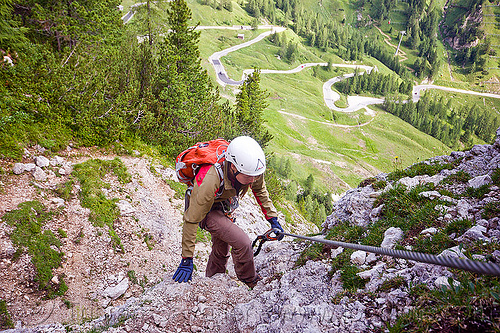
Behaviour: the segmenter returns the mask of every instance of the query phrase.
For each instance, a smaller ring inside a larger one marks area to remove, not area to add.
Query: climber
[[[184,282],[191,280],[193,269],[193,256],[198,225],[202,228],[210,232],[212,240],[212,249],[206,269],[206,276],[211,277],[218,273],[225,273],[230,248],[237,277],[249,287],[253,288],[261,278],[256,272],[250,238],[246,233],[234,223],[234,218],[230,215],[239,206],[238,201],[250,188],[255,196],[265,217],[269,222],[272,228],[283,229],[278,221],[277,212],[270,199],[264,180],[264,172],[266,168],[264,152],[255,140],[247,136],[240,136],[231,141],[228,146],[222,166],[223,174],[223,186],[220,186],[222,182],[214,165],[203,165],[196,175],[192,192],[186,191],[185,200],[185,206],[182,240],[182,260],[173,277],[173,281]],[[222,191],[221,195],[213,195],[219,191],[221,187]]]

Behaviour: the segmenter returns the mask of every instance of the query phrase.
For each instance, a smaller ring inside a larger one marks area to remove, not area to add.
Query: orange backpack
[[[176,159],[176,173],[179,181],[188,185],[188,189],[191,189],[194,185],[193,181],[200,168],[204,165],[210,164],[215,166],[221,181],[220,187],[216,194],[217,197],[222,194],[223,184],[224,180],[222,166],[227,148],[229,144],[225,139],[216,139],[205,142],[199,142],[179,154]]]

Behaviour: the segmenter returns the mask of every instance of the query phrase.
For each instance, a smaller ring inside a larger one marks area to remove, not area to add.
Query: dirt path
[[[397,46],[393,44],[390,42],[391,38],[381,30],[378,26],[374,25],[377,30],[385,37],[384,41],[389,45],[394,48],[397,49]],[[398,54],[401,54],[402,57],[401,58],[398,62],[402,62],[408,59],[405,52],[400,48]]]
[[[300,115],[295,114],[280,110],[279,113],[295,118],[301,120],[305,120],[333,127],[344,128],[356,128],[368,125],[369,124],[373,121],[373,118],[368,121],[369,122],[362,123],[358,123],[358,125],[348,125],[336,124],[331,122],[314,120]],[[373,116],[375,115],[375,111],[371,110],[367,113]]]

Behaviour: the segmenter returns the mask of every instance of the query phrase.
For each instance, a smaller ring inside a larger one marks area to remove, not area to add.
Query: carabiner
[[[258,235],[256,239],[254,240],[252,244],[252,248],[256,245],[257,241],[261,240],[260,241],[260,242],[257,249],[254,253],[254,257],[258,255],[259,254],[263,244],[267,241],[273,241],[278,240],[278,235],[281,231],[276,228],[274,228],[267,231],[262,235]],[[270,236],[273,232],[275,236]]]

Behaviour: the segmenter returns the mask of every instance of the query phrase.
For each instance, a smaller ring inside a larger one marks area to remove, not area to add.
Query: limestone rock
[[[55,166],[62,165],[64,161],[64,158],[63,158],[59,156],[54,156],[50,161],[50,165],[53,166]]]
[[[487,175],[478,176],[468,181],[468,185],[473,188],[478,188],[484,185],[489,185],[492,181],[491,177],[487,174]]]
[[[329,229],[338,224],[345,222],[364,227],[371,221],[370,214],[376,199],[370,197],[370,193],[376,192],[369,186],[366,187],[351,189],[338,201],[334,203],[333,213],[327,217],[326,221],[322,224],[322,228]]]
[[[441,256],[445,256],[457,258],[461,259],[465,259],[467,258],[460,247],[458,246],[456,246],[445,250],[438,255],[438,257]]]
[[[450,284],[449,280],[450,278],[442,276],[440,277],[439,277],[434,281],[434,285],[439,288],[443,286],[450,288],[451,285]],[[460,282],[455,280],[451,279],[453,286],[460,286]]]
[[[439,192],[435,191],[427,191],[419,193],[419,196],[423,197],[428,198],[431,200],[442,197],[441,196],[441,194]]]
[[[73,169],[72,165],[69,163],[63,163],[61,167],[60,169],[59,167],[58,173],[61,175],[70,175],[72,173]]]
[[[18,175],[23,173],[25,170],[25,165],[22,163],[15,163],[12,170],[14,174]]]
[[[56,197],[57,198],[53,198],[52,197],[51,202],[57,206],[55,207],[59,207],[64,206],[65,202],[64,199]]]
[[[473,241],[482,240],[488,240],[488,238],[483,235],[487,232],[486,228],[482,226],[476,225],[467,230],[462,236],[457,239],[459,241],[465,238]]]
[[[32,163],[28,163],[26,164],[25,165],[25,171],[29,172],[33,172],[35,169],[36,168],[36,164]]]
[[[127,290],[129,286],[129,281],[127,277],[126,277],[119,283],[113,287],[108,287],[104,290],[103,295],[108,297],[114,300],[123,295]]]
[[[35,159],[35,163],[38,167],[43,168],[49,166],[50,162],[46,157],[42,156],[37,156]]]
[[[372,268],[372,269],[360,272],[357,273],[358,276],[364,279],[370,279],[379,275],[383,268],[386,264],[384,263],[380,263]]]
[[[391,227],[386,230],[384,234],[384,238],[380,246],[384,248],[386,248],[393,249],[397,241],[398,241],[402,238],[403,234],[403,231],[399,228]]]
[[[364,264],[366,259],[366,255],[367,255],[365,251],[356,251],[351,255],[350,259],[351,263],[352,263],[355,265],[360,265]]]
[[[136,210],[128,201],[124,200],[121,200],[116,203],[116,204],[120,211],[120,214],[123,216],[129,216],[133,214]]]
[[[405,177],[399,180],[398,183],[404,185],[409,189],[411,189],[416,186],[419,185],[424,185],[430,183],[432,183],[436,185],[440,183],[445,177],[442,175],[437,174],[437,175],[432,176],[424,175],[412,177]]]
[[[432,235],[437,233],[439,231],[436,228],[433,227],[425,229],[420,232],[421,235]]]
[[[463,219],[470,219],[473,217],[472,216],[469,212],[472,208],[472,206],[468,203],[467,199],[461,199],[457,204],[456,208],[458,216],[462,218]]]
[[[46,173],[38,166],[34,169],[33,175],[36,181],[46,181],[47,179],[48,178]]]

